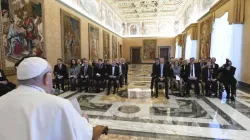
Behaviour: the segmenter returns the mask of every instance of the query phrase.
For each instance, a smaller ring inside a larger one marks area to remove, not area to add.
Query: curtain
[[[186,43],[185,54],[185,59],[188,59],[192,57],[196,58],[197,52],[197,40],[191,40],[191,35],[188,35],[186,39]]]
[[[228,21],[228,13],[226,13],[220,18],[216,18],[213,27],[211,42],[211,52],[210,57],[215,57],[217,59],[217,63],[221,66],[226,63],[226,58],[230,59],[235,67],[237,68],[235,75],[236,79],[239,80],[241,75],[240,76],[241,66],[241,61],[242,45],[242,41],[243,25],[239,24],[234,24],[230,25]]]
[[[178,42],[176,42],[176,47],[175,58],[181,58],[182,56],[182,48],[179,44],[178,46]]]

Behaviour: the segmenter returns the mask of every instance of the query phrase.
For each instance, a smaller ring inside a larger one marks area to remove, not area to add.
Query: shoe
[[[231,96],[231,101],[235,101],[235,97],[233,96]]]
[[[158,98],[158,95],[156,95],[155,98]]]
[[[107,95],[107,96],[111,94],[110,93],[108,90]]]
[[[169,96],[166,96],[166,99],[169,99]]]
[[[226,99],[229,100],[231,98],[228,96],[226,96]]]
[[[197,99],[200,99],[200,95],[197,95]]]
[[[114,92],[113,90],[113,94],[116,94],[115,90]]]

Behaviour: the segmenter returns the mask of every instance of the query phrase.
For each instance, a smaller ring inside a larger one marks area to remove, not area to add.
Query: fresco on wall
[[[143,40],[143,60],[154,60],[156,56],[156,52],[157,40]]]
[[[43,26],[43,22],[42,5],[41,0],[1,0],[1,19],[0,17],[1,27],[0,33],[1,39],[0,49],[1,55],[1,63],[2,67],[6,70],[6,74],[14,74],[15,72],[14,68],[14,64],[22,58],[22,57],[30,55],[42,57],[44,56],[44,49]]]
[[[110,34],[108,32],[104,31],[103,32],[103,58],[105,59],[109,59],[110,57]]]
[[[96,27],[91,24],[89,24],[89,56],[90,58],[88,59],[92,60],[100,58],[99,57],[99,28]]]
[[[61,11],[61,15],[62,39],[62,51],[63,61],[68,64],[70,64],[71,59],[76,59],[81,58],[81,53],[80,34],[80,19],[62,10]]]
[[[206,58],[210,57],[210,53],[211,39],[211,18],[209,18],[209,19],[201,23],[200,38],[200,58]]]
[[[117,37],[112,35],[112,58],[117,58],[118,57],[117,54]]]

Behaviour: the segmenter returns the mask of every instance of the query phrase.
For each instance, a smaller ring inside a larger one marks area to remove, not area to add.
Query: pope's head
[[[52,69],[50,65],[45,59],[37,57],[31,57],[24,59],[17,67],[17,75],[18,83],[21,85],[31,86],[35,86],[39,87],[43,89],[48,93],[51,93],[53,85],[52,80]]]

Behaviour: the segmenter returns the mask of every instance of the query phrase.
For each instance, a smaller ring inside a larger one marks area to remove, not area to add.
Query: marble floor
[[[165,99],[163,90],[159,91],[159,98],[151,98],[150,81],[151,65],[130,65],[129,76],[128,80],[129,84],[125,87],[119,89],[118,94],[106,96],[105,92],[95,94],[97,93],[81,93],[67,92],[59,96],[70,99],[78,98],[78,99],[82,112],[86,112],[89,116],[90,122],[93,126],[98,125],[104,125],[108,126],[110,130],[109,135],[100,137],[101,140],[178,140],[207,140],[214,139],[218,140],[223,139],[250,140],[250,94],[237,90],[237,97],[235,102],[225,101],[225,92],[222,100],[215,98],[210,98],[202,97],[200,100],[194,97],[188,98],[184,98],[171,95],[169,100]]]

